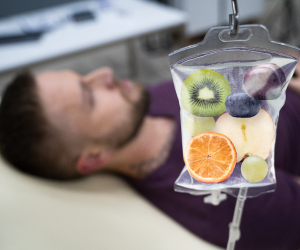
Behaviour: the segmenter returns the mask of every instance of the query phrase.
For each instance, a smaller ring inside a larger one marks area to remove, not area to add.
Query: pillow
[[[109,250],[132,250],[137,249],[150,250],[164,249],[213,250],[220,249],[198,238],[161,212],[137,193],[123,180],[119,177],[107,174],[94,175],[80,180],[65,182],[58,182],[36,178],[22,173],[9,166],[4,160],[0,159],[0,211],[1,231],[0,238],[1,250],[17,250],[21,249],[40,250],[66,250],[70,249]]]

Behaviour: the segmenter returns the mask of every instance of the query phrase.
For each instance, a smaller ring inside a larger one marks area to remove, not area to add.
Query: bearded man
[[[179,104],[172,81],[148,87],[129,80],[116,80],[111,68],[101,68],[83,77],[72,71],[59,71],[45,72],[35,75],[26,72],[18,75],[5,91],[0,108],[0,147],[2,155],[14,166],[24,172],[42,177],[63,180],[82,177],[96,172],[107,171],[122,175],[137,191],[164,212],[196,235],[214,244],[226,248],[229,230],[228,226],[232,219],[236,199],[230,196],[217,207],[205,204],[202,199],[196,196],[174,192],[173,186],[184,165],[182,151]],[[275,164],[277,183],[276,191],[246,201],[241,225],[242,237],[236,244],[236,249],[261,249],[265,250],[300,249],[300,154],[296,152],[300,147],[300,96],[299,66],[287,91],[286,103],[280,113],[275,154]]]

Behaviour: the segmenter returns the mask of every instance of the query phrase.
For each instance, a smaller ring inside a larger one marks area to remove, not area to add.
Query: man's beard
[[[127,138],[124,138],[123,141],[120,141],[118,146],[119,148],[129,143],[136,137],[140,130],[142,126],[145,116],[147,115],[150,102],[150,97],[149,93],[146,88],[143,88],[141,94],[139,101],[133,104],[132,110],[131,112],[132,124],[132,128],[131,133],[128,133]]]
[[[131,104],[131,108],[128,115],[127,120],[117,125],[110,135],[100,139],[102,143],[105,143],[112,146],[116,148],[120,148],[128,144],[135,139],[139,132],[142,126],[145,116],[147,115],[150,102],[150,96],[147,89],[141,84],[137,84],[140,89],[140,96],[138,100],[134,102],[130,101],[124,93],[123,94],[124,98]]]

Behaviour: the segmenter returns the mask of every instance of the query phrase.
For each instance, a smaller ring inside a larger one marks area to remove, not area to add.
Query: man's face
[[[147,111],[148,101],[148,96],[144,86],[125,80],[116,80],[113,75],[113,71],[109,68],[101,68],[87,75],[82,76],[72,71],[64,71],[46,72],[36,76],[39,96],[46,115],[50,122],[69,139],[70,143],[74,144],[74,138],[85,145],[93,143],[102,145],[113,148],[118,148],[129,142],[136,134],[140,126]]]

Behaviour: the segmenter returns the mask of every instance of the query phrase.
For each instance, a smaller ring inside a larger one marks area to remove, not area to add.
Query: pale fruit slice
[[[259,113],[255,116],[250,118],[236,118],[231,116],[227,113],[225,113],[218,118],[214,131],[225,135],[232,141],[236,149],[237,153],[237,162],[241,161],[248,156],[255,155],[259,156],[265,159],[269,156],[274,138],[275,133],[274,126],[271,116],[262,108]]]
[[[190,115],[186,117],[184,121],[184,127],[190,135],[194,136],[200,133],[207,132],[212,132],[215,126],[215,121],[213,117],[199,117]]]

